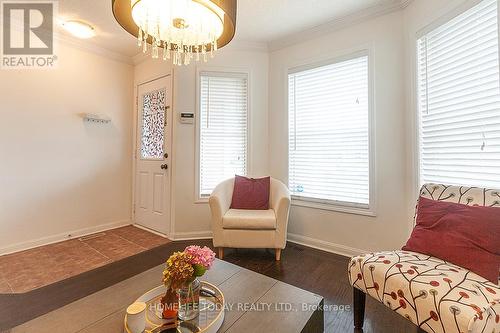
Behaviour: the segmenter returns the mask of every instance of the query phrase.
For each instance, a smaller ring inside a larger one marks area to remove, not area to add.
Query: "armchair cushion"
[[[269,210],[270,184],[270,177],[254,179],[236,175],[234,183],[234,188],[232,198],[231,209],[264,210]]]
[[[251,210],[233,209],[229,209],[223,217],[222,224],[224,229],[231,229],[254,230],[276,230],[276,218],[274,210],[270,209],[266,210]]]
[[[352,285],[378,300],[394,311],[410,320],[427,332],[444,333],[455,333],[468,332],[472,333],[489,332],[500,332],[500,288],[496,285],[468,270],[431,256],[408,251],[395,251],[393,252],[380,252],[363,255],[352,258],[349,265],[349,280]]]

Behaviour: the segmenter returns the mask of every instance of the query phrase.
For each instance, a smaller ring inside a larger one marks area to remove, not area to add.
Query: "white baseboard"
[[[296,234],[288,233],[288,241],[305,246],[337,254],[348,257],[371,252],[365,250],[349,247],[344,245],[336,244],[329,242],[304,236]],[[210,239],[212,238],[212,231],[200,231],[198,232],[177,232],[172,235],[172,240],[177,241],[189,240]]]
[[[138,224],[136,223],[132,223],[132,225],[138,228],[154,234],[155,234],[164,238],[171,239],[168,237],[169,236],[154,230]]]
[[[363,250],[354,248],[347,246],[333,243],[322,240],[312,238],[296,234],[288,233],[288,241],[305,246],[337,254],[348,257],[359,255],[365,253],[369,253],[370,251]]]
[[[186,240],[210,239],[212,239],[212,231],[200,231],[196,232],[177,232],[172,235],[173,239],[173,240],[177,241]]]
[[[0,255],[26,250],[40,246],[51,244],[70,239],[78,238],[87,235],[117,228],[132,224],[131,220],[124,220],[87,228],[78,229],[55,235],[10,245],[0,248]],[[349,257],[370,252],[365,250],[358,249],[343,245],[337,244],[292,233],[288,233],[288,241],[309,247]],[[212,231],[198,231],[194,232],[178,232],[171,235],[172,240],[178,241],[208,239],[212,239]],[[141,228],[150,232],[152,231],[134,223],[134,226]],[[153,232],[163,237],[167,236],[156,232],[155,232]]]
[[[0,255],[3,255],[15,252],[26,250],[37,247],[41,246],[55,243],[60,242],[66,240],[77,238],[91,234],[113,229],[131,224],[131,220],[126,220],[122,221],[119,221],[81,229],[69,231],[55,235],[51,236],[43,237],[37,239],[24,242],[21,242],[3,247],[0,248]]]

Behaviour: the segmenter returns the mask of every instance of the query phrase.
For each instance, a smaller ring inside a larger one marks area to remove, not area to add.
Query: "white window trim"
[[[314,68],[332,64],[363,56],[368,56],[368,89],[369,101],[368,105],[369,149],[369,204],[367,205],[352,203],[330,200],[326,200],[303,197],[292,195],[292,200],[291,204],[295,206],[353,214],[373,217],[377,217],[377,200],[376,195],[377,191],[376,162],[376,124],[374,96],[374,62],[373,49],[372,45],[366,45],[357,49],[344,51],[337,54],[332,57],[310,59],[296,64],[285,69],[284,78],[285,76],[285,96],[287,132],[287,183],[288,185],[289,155],[289,132],[288,125],[289,121],[288,116],[289,107],[288,94],[289,88],[287,75]]]
[[[413,36],[411,42],[412,50],[411,55],[413,58],[411,72],[412,77],[411,98],[411,104],[413,116],[411,117],[412,123],[411,125],[413,134],[412,137],[412,166],[413,182],[412,186],[414,195],[413,202],[417,200],[420,194],[420,190],[423,185],[420,174],[420,165],[421,161],[420,152],[420,135],[419,130],[421,118],[420,117],[418,102],[418,54],[418,41],[421,37],[451,20],[467,11],[480,3],[483,0],[469,0],[457,6],[448,12],[439,16],[439,17],[419,30]],[[498,7],[498,11],[499,39],[500,37],[500,2]],[[413,219],[410,225],[413,229]]]
[[[195,183],[194,204],[207,204],[209,200],[209,195],[200,195],[200,139],[201,135],[200,116],[200,88],[201,82],[200,78],[202,73],[209,73],[215,76],[225,76],[238,75],[236,76],[246,75],[247,79],[247,136],[246,159],[246,163],[245,167],[248,174],[251,174],[250,166],[252,165],[251,160],[251,131],[252,127],[251,122],[251,116],[252,112],[251,105],[251,71],[247,68],[218,67],[210,66],[196,66],[196,98],[195,121],[195,171]]]

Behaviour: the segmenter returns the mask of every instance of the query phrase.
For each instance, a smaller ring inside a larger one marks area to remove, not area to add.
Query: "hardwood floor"
[[[224,260],[321,295],[325,298],[325,332],[329,333],[360,332],[385,333],[419,333],[423,332],[414,325],[378,302],[367,296],[364,331],[355,330],[353,324],[352,289],[348,281],[347,272],[348,258],[298,245],[289,242],[286,248],[282,253],[280,262],[274,261],[274,250],[239,250],[225,249]]]
[[[325,332],[331,333],[360,332],[355,330],[353,325],[352,290],[348,282],[347,273],[348,258],[298,245],[289,242],[281,254],[281,261],[275,261],[275,250],[225,249],[224,260],[323,296],[325,300]],[[0,331],[31,319],[116,283],[162,263],[173,251],[182,250],[185,246],[193,244],[212,246],[210,240],[174,242],[121,260],[80,275],[31,292],[22,294],[0,295]],[[371,298],[367,297],[364,332],[377,333],[422,333],[414,325]]]

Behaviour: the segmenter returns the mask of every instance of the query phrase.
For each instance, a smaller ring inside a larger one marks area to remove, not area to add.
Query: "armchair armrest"
[[[213,191],[209,198],[209,204],[212,218],[211,219],[214,240],[214,244],[219,237],[222,232],[222,221],[223,217],[229,209],[231,204],[234,183],[234,179],[229,179],[219,184]]]
[[[271,179],[270,209],[271,207],[275,212],[277,223],[277,239],[279,243],[279,248],[284,248],[286,244],[286,239],[288,222],[291,199],[290,193],[287,187],[281,182],[275,179]]]

